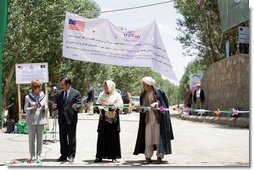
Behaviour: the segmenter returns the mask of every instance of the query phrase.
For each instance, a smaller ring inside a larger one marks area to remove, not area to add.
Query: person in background
[[[98,132],[97,145],[96,159],[94,161],[95,163],[100,162],[102,162],[102,159],[112,159],[112,162],[116,162],[116,159],[121,158],[120,137],[120,125],[119,110],[116,106],[122,106],[123,102],[120,94],[116,91],[115,84],[113,81],[109,80],[105,82],[104,83],[104,87],[103,85],[104,90],[99,96],[97,102],[99,104],[103,106],[106,106],[101,111],[101,116],[100,114],[99,120],[97,132]]]
[[[203,104],[205,100],[205,96],[204,91],[205,90],[201,89],[201,84],[197,84],[196,87],[197,88],[194,92],[193,100],[196,105],[196,108],[199,109],[203,109]]]
[[[124,104],[125,105],[123,106],[128,108],[124,108],[123,111],[125,114],[129,113],[130,112],[131,114],[132,111],[130,107],[131,103],[130,105],[131,101],[131,97],[132,98],[130,93],[129,92],[125,90],[126,91],[123,91],[122,95],[122,99]]]
[[[25,102],[24,109],[27,115],[26,116],[26,121],[28,129],[29,149],[30,155],[30,159],[29,157],[28,162],[32,162],[36,160],[41,163],[42,159],[41,153],[42,155],[43,135],[44,126],[46,123],[46,116],[45,112],[48,108],[47,101],[45,94],[41,91],[42,87],[42,83],[41,82],[37,80],[33,80],[32,82],[31,80],[31,87],[32,91],[27,95],[25,97]],[[35,146],[35,138],[36,140],[36,149]]]
[[[58,90],[57,86],[56,85],[52,85],[52,86],[49,96],[49,102],[51,105],[49,106],[50,116],[53,117],[55,117],[53,115],[55,114],[53,108],[52,108],[52,104],[55,102],[59,91]]]
[[[161,90],[155,87],[155,80],[150,77],[142,77],[143,87],[143,91],[140,96],[140,107],[139,105],[140,115],[139,126],[136,144],[135,146],[134,155],[138,155],[140,153],[145,153],[145,160],[143,164],[148,164],[152,163],[151,157],[153,156],[154,151],[157,151],[156,156],[157,154],[157,164],[163,163],[162,159],[163,159],[164,155],[170,154],[172,153],[171,142],[174,138],[173,133],[169,111],[161,111],[156,109],[161,107],[165,108],[169,108],[168,101],[165,93]],[[146,110],[141,107],[150,107],[150,110]]]
[[[185,87],[186,92],[185,93],[184,103],[185,107],[191,108],[192,102],[192,92],[191,92],[189,84],[186,84]],[[191,110],[189,110],[188,114],[191,115]]]
[[[88,111],[87,109],[87,113],[92,115],[93,113],[93,106],[92,106],[94,102],[94,88],[92,87],[92,83],[89,83],[87,89],[88,87],[87,96],[87,102],[89,106]]]

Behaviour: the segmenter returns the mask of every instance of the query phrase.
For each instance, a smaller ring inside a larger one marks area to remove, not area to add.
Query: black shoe
[[[94,161],[94,163],[102,162],[102,158],[96,158]]]
[[[56,160],[59,162],[68,160],[67,159],[67,157],[62,155]]]
[[[74,162],[74,158],[71,156],[67,157],[69,158],[69,162],[73,163]]]

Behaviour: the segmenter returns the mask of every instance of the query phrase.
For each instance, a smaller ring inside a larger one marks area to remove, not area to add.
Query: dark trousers
[[[67,156],[65,157],[73,156],[71,157],[75,158],[76,148],[76,126],[77,124],[70,125],[65,122],[61,122],[63,123],[59,124],[60,136],[60,152],[62,156]]]
[[[186,107],[191,108],[191,105],[193,104],[187,104]],[[193,114],[191,112],[191,109],[188,113],[189,115]]]

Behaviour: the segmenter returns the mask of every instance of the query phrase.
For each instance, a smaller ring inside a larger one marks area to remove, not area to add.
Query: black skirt
[[[105,111],[103,110],[102,109],[102,113],[99,119],[98,129],[97,148],[96,158],[107,159],[117,159],[121,158],[120,138],[120,134],[119,136],[120,130],[120,123],[118,111],[117,112],[116,120],[112,123],[107,122],[105,119]]]

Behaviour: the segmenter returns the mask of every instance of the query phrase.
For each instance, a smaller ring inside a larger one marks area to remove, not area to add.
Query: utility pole
[[[2,79],[2,61],[3,49],[3,45],[5,37],[7,25],[8,6],[8,0],[0,0],[0,32],[0,128],[2,128],[3,124],[3,119],[2,102],[2,92],[3,88]]]

